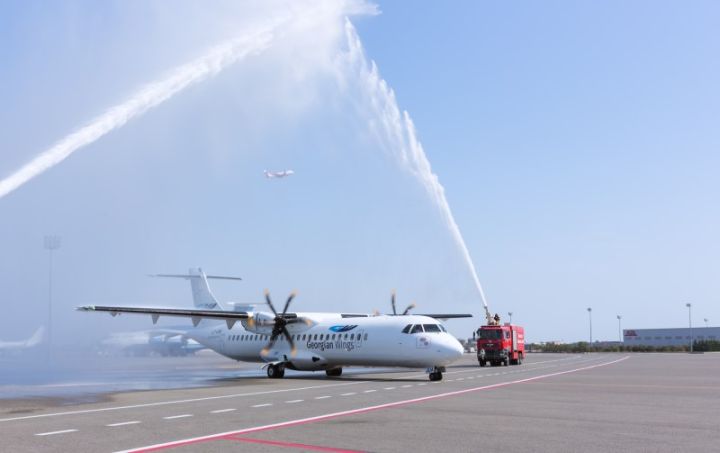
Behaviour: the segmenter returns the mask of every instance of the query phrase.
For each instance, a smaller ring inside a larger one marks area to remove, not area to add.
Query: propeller
[[[391,295],[391,301],[392,313],[393,317],[398,315],[396,307],[396,292],[393,288]],[[416,303],[411,303],[411,304],[407,306],[401,315],[408,315],[410,311],[416,307]]]
[[[293,300],[297,293],[294,291],[290,294],[286,301],[282,312],[278,313],[273,304],[268,290],[266,289],[264,293],[267,304],[275,316],[272,325],[272,330],[268,344],[262,349],[261,354],[266,355],[275,344],[278,338],[282,335],[286,338],[291,347],[291,356],[295,357],[297,349],[293,340],[287,329],[287,324],[302,322],[307,324],[311,321],[296,317],[286,317],[287,311],[292,300]]]

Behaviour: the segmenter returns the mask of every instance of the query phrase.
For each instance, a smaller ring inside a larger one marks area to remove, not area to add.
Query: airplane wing
[[[122,313],[141,314],[147,314],[151,315],[153,319],[153,323],[156,323],[160,316],[168,316],[190,318],[195,326],[203,319],[208,319],[225,320],[230,329],[237,321],[251,318],[253,315],[248,312],[232,311],[187,309],[165,308],[142,307],[102,306],[91,305],[78,307],[75,310],[82,311],[107,312],[114,316]],[[288,320],[298,319],[297,313],[285,313],[284,318]]]
[[[466,318],[470,318],[474,316],[471,314],[414,314],[417,316],[424,316],[437,319],[447,319]]]

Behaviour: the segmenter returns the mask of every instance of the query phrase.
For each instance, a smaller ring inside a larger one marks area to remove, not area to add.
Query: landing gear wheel
[[[272,364],[268,366],[267,371],[267,376],[270,378],[280,378],[284,377],[284,366],[281,364]]]
[[[432,381],[438,381],[442,380],[442,372],[438,371],[434,371],[430,373],[429,374],[429,380]]]
[[[336,368],[326,370],[326,375],[329,377],[338,377],[342,375],[342,368],[340,367]]]

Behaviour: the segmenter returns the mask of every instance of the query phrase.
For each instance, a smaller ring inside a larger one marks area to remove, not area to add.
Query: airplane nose
[[[444,356],[449,360],[453,361],[458,359],[462,357],[464,350],[461,344],[454,338],[450,337],[445,339],[442,350]]]

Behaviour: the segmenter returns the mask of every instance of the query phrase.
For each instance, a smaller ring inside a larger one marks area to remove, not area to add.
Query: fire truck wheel
[[[504,367],[505,366],[508,366],[509,364],[509,358],[505,358],[503,362]]]
[[[484,367],[486,366],[486,362],[483,360],[479,360],[479,365],[480,367]]]

